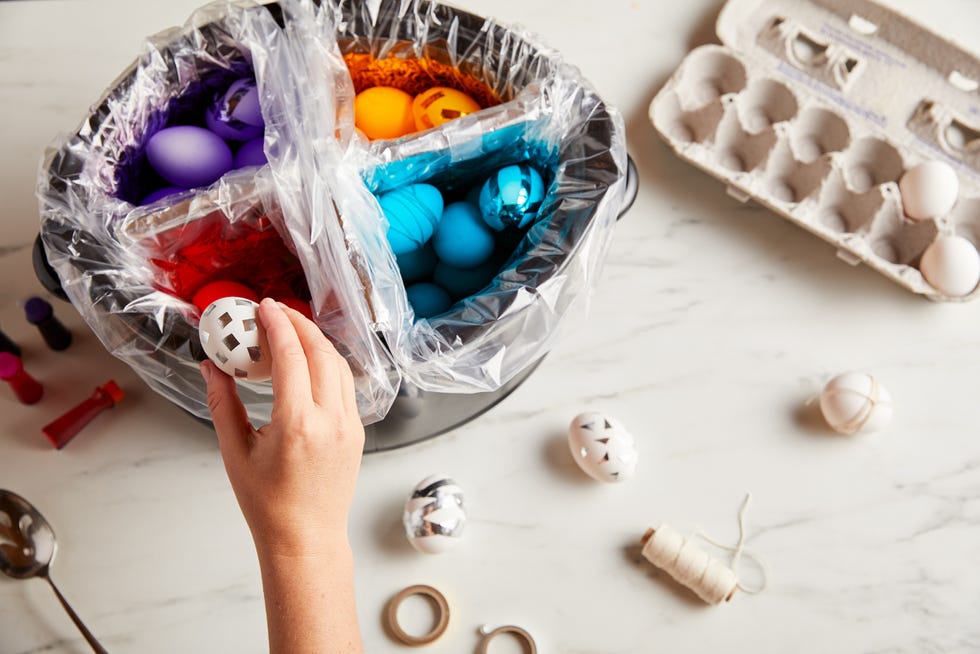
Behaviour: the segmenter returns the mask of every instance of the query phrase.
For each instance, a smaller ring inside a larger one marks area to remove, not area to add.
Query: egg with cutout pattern
[[[414,99],[412,105],[413,116],[417,130],[429,129],[480,110],[480,106],[472,97],[458,90],[446,87],[433,87],[417,95]]]
[[[258,304],[247,299],[238,297],[225,297],[217,300],[207,307],[201,316],[199,324],[199,334],[202,347],[209,358],[220,370],[237,379],[258,382],[271,379],[271,360],[267,338],[257,318]]]

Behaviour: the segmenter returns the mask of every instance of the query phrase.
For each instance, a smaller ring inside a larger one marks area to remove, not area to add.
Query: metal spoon
[[[56,553],[56,538],[50,525],[38,511],[27,501],[11,491],[0,489],[0,571],[12,578],[23,579],[39,576],[45,578],[73,622],[96,653],[103,654],[108,653],[86,627],[50,578],[49,567]]]

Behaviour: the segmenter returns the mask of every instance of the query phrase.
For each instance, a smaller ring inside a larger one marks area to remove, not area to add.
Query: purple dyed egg
[[[261,136],[264,130],[264,121],[262,117],[255,81],[249,78],[242,78],[232,83],[225,93],[218,96],[212,105],[205,113],[206,125],[213,131],[224,139],[235,141],[246,141]]]
[[[267,164],[267,159],[264,150],[264,137],[259,137],[243,143],[235,154],[234,161],[234,168],[236,169],[248,166],[261,166]]]
[[[194,126],[175,126],[160,130],[150,138],[146,145],[146,154],[150,164],[162,178],[174,186],[192,188],[210,185],[231,169],[233,161],[231,150],[225,141],[209,130]]]
[[[156,190],[147,195],[140,203],[142,205],[148,205],[158,201],[168,196],[186,191],[188,189],[172,186],[168,186]]]

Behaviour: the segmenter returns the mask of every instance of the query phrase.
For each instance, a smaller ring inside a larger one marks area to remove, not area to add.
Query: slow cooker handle
[[[60,299],[67,301],[68,299],[60,280],[56,272],[48,261],[43,245],[40,234],[39,233],[34,242],[32,254],[32,261],[35,274],[37,278],[45,289]]]
[[[624,198],[624,202],[617,217],[617,220],[621,219],[630,209],[634,203],[638,192],[638,174],[636,166],[632,157],[628,155]]]

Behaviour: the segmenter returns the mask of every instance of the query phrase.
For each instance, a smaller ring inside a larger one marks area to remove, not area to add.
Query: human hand
[[[318,548],[332,549],[347,543],[347,523],[364,443],[364,435],[355,400],[353,378],[349,366],[316,325],[296,311],[267,298],[261,302],[257,316],[266,333],[272,362],[273,407],[271,422],[259,429],[254,429],[237,394],[236,382],[207,360],[200,366],[208,388],[208,401],[226,470],[260,556],[310,556]]]

